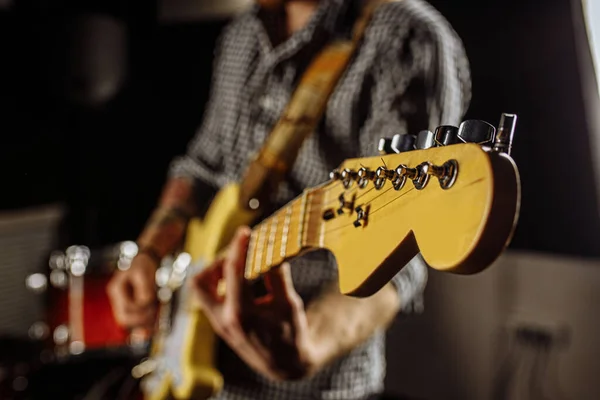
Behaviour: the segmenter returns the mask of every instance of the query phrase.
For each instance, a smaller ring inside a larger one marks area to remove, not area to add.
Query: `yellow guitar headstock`
[[[504,113],[497,133],[493,126],[482,121],[465,121],[458,127],[440,127],[434,132],[425,131],[414,137],[400,135],[380,143],[380,151],[393,153],[374,157],[347,160],[336,170],[332,172],[330,182],[310,193],[310,203],[314,210],[320,207],[321,221],[318,229],[308,230],[314,238],[306,242],[332,250],[338,263],[340,288],[344,294],[360,296],[370,295],[380,288],[420,251],[425,260],[431,268],[453,273],[472,274],[487,268],[500,254],[509,243],[517,221],[520,202],[520,183],[518,169],[509,154],[517,116]]]

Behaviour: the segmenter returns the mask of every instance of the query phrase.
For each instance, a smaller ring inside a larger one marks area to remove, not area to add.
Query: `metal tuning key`
[[[335,169],[329,173],[329,176],[330,180],[334,180],[332,181],[338,180],[341,178],[341,174],[339,170],[337,169]]]
[[[443,125],[438,127],[437,127],[434,133],[434,139],[437,146],[444,146],[459,143],[461,142],[458,138],[458,127],[453,126],[449,125]]]
[[[428,130],[424,130],[420,132],[419,132],[416,138],[415,145],[415,149],[427,149],[435,146],[435,138],[434,133]]]
[[[395,171],[393,170],[389,170],[385,167],[383,166],[379,166],[375,173],[374,180],[375,189],[379,190],[384,186],[387,179],[393,180],[395,177]]]
[[[360,188],[364,188],[368,185],[369,181],[370,181],[374,180],[375,176],[375,172],[372,171],[365,167],[361,167],[358,171],[357,178],[358,185]]]
[[[392,139],[388,138],[381,138],[379,141],[378,146],[378,150],[381,156],[382,155],[392,154],[395,152],[392,148]]]
[[[416,139],[415,135],[409,134],[397,134],[393,136],[391,143],[391,149],[396,153],[400,153],[410,151],[415,149],[415,143]]]
[[[341,179],[343,183],[343,184],[346,189],[350,187],[352,183],[352,181],[356,180],[357,176],[357,172],[346,168],[341,173]]]
[[[457,136],[462,142],[469,143],[474,143],[482,145],[491,145],[495,135],[495,128],[490,124],[484,121],[478,120],[466,120],[461,123],[459,127]]]
[[[510,155],[512,149],[512,145],[517,119],[517,114],[511,114],[503,113],[499,122],[497,134],[494,141],[493,150],[497,152],[501,152]]]
[[[429,165],[425,170],[426,173],[437,178],[442,189],[447,189],[451,188],[454,184],[456,180],[458,173],[458,164],[456,160],[449,160],[441,166],[437,166],[430,163],[425,163]]]

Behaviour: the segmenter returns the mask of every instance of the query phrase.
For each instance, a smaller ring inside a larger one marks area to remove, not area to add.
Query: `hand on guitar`
[[[265,275],[265,283],[269,292],[267,296],[257,300],[250,293],[250,287],[243,274],[250,231],[248,228],[240,228],[229,247],[227,254],[208,267],[192,281],[196,294],[205,314],[210,321],[215,331],[247,364],[266,377],[274,380],[297,379],[309,375],[317,369],[315,341],[310,338],[306,313],[302,301],[293,286],[288,263],[273,269]],[[224,294],[219,293],[218,284],[222,279],[225,283],[226,290]]]
[[[154,321],[156,310],[156,300],[155,273],[158,266],[156,261],[152,257],[145,253],[139,253],[132,261],[130,267],[125,271],[117,271],[108,286],[108,293],[116,320],[121,325],[128,328],[151,328]]]

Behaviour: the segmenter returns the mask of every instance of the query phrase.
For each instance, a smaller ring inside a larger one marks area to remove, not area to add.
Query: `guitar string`
[[[400,194],[391,200],[379,207],[369,212],[370,216],[376,213],[390,204],[401,198],[416,189],[415,188],[411,188],[404,191]],[[304,217],[297,215],[289,220],[289,224],[299,222],[304,219],[308,217],[313,217],[316,215],[322,215],[322,209],[320,210],[312,210],[308,213],[306,213]],[[323,234],[331,233],[345,228],[352,227],[354,222],[354,221],[349,223],[336,226],[336,227],[327,229],[323,231]],[[393,187],[390,187],[380,194],[369,201],[364,205],[370,205],[378,198],[382,195],[393,189]],[[262,236],[259,232],[259,227],[258,225],[252,230],[257,236]],[[311,205],[317,207],[323,204],[322,203],[316,202]],[[276,233],[279,231],[279,225],[277,225]],[[268,222],[272,218],[269,218],[263,222]],[[276,243],[277,239],[273,242]],[[259,240],[258,238],[255,240]]]
[[[271,219],[275,217],[279,217],[281,213],[285,213],[291,206],[292,209],[298,204],[294,201],[300,201],[300,198],[296,198],[287,205],[279,209],[274,213],[263,220],[254,226],[254,228],[258,228],[264,223],[270,223]],[[331,205],[339,204],[339,200],[336,199],[328,202],[328,203],[317,202],[310,200],[311,207],[321,207],[321,209],[316,211],[322,214],[323,209]],[[363,197],[373,190],[375,190],[375,187],[371,187],[363,192],[353,200],[355,202]],[[343,192],[344,195],[350,195],[354,193],[358,188],[354,188],[352,189],[348,189]],[[390,190],[394,187],[390,187],[371,200],[372,201],[384,194]],[[296,218],[303,218],[301,217],[297,217],[296,213],[289,222],[295,221]],[[329,188],[323,192],[327,192],[334,188]],[[316,210],[311,210],[312,212]]]
[[[268,272],[273,266],[278,265],[275,263],[269,263],[262,261],[265,258],[264,249],[260,253],[259,270],[258,275]],[[369,215],[372,215],[414,190],[416,188],[410,188],[397,196],[380,207],[370,212]],[[254,271],[256,268],[256,249],[253,249],[253,254],[247,254],[250,260],[250,265],[251,276],[257,275]],[[353,223],[349,223],[326,230],[322,233],[330,233],[353,226]],[[253,235],[250,240],[254,240],[256,242],[262,239],[258,229],[253,229]],[[393,188],[392,186],[367,203],[369,206],[376,199]],[[317,211],[308,212],[309,217],[312,214],[321,214]],[[305,218],[298,218],[298,221],[303,219]],[[339,235],[340,238],[345,235]],[[275,239],[274,244],[278,241]],[[245,266],[245,270],[246,268],[248,265]]]
[[[294,213],[292,217],[288,221],[288,223],[295,223],[300,221],[308,216],[314,216],[314,214],[322,215],[324,206],[327,206],[331,204],[336,204],[336,202],[323,203],[316,201],[311,201],[311,207],[320,208],[311,210],[303,216],[298,213]],[[254,226],[252,231],[260,229],[265,224],[271,224],[273,218],[282,216],[279,214],[288,210],[289,206],[281,209]],[[393,185],[381,192],[364,205],[369,205],[378,198],[393,189]],[[392,202],[415,189],[411,187],[411,189],[403,191],[399,196],[390,202]],[[376,188],[372,187],[356,198],[355,201],[367,194]],[[369,212],[372,214],[379,209]],[[296,204],[292,204],[292,211]]]

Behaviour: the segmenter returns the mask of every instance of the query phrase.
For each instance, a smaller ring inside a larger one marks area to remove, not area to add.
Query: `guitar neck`
[[[333,199],[328,199],[329,190],[318,187],[304,191],[302,195],[286,205],[254,227],[250,237],[244,275],[246,279],[253,280],[286,260],[299,254],[304,250],[324,247],[325,232],[323,221],[323,210],[325,205]]]

